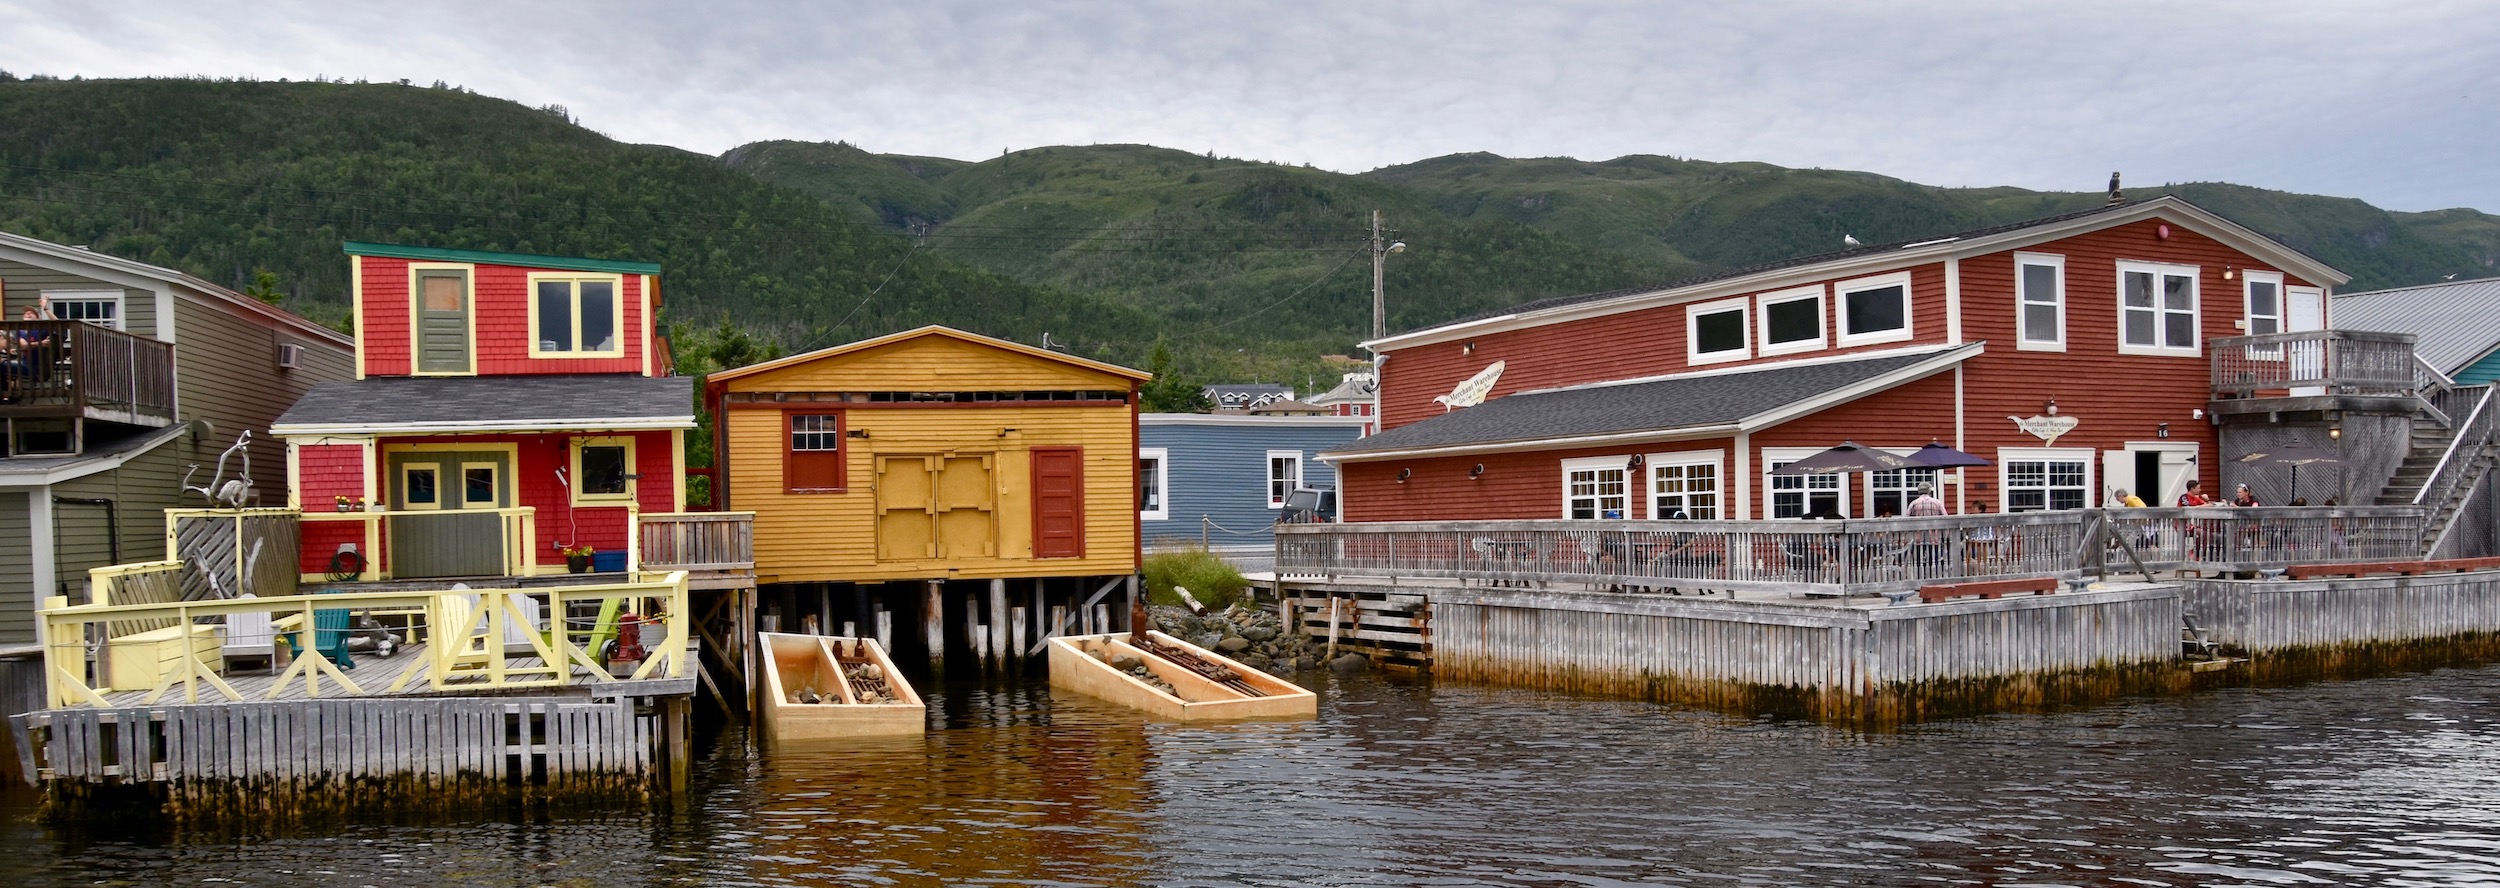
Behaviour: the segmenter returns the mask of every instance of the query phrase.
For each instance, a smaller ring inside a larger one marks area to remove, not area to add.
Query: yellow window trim
[[[571,482],[568,486],[571,504],[577,506],[611,505],[637,502],[638,482],[636,478],[637,454],[635,438],[629,436],[595,436],[570,438],[569,461]],[[582,460],[582,452],[584,447],[615,446],[624,449],[625,491],[621,494],[588,494],[583,492],[586,482]]]
[[[529,321],[528,355],[533,359],[612,359],[624,357],[626,337],[622,275],[569,272],[535,272],[528,274],[525,294]],[[542,351],[541,344],[538,290],[540,282],[564,282],[574,284],[571,341],[578,346],[584,344],[581,329],[581,298],[578,284],[584,282],[606,282],[610,284],[614,302],[611,318],[616,328],[613,335],[616,348],[604,352],[579,349],[572,351]]]
[[[467,474],[470,470],[483,468],[495,473],[492,496],[482,505],[491,509],[499,509],[504,507],[501,501],[502,481],[500,466],[494,462],[477,462],[473,461],[460,463],[460,494],[463,508],[480,504],[467,498]]]
[[[409,262],[407,266],[408,310],[407,319],[407,344],[410,375],[432,377],[476,376],[479,346],[476,329],[478,310],[476,296],[477,278],[475,264],[461,263]],[[418,282],[421,273],[429,271],[462,271],[466,311],[468,367],[463,371],[422,371],[418,340],[421,294]],[[363,320],[358,317],[358,330],[363,331]],[[361,292],[357,304],[361,307]]]
[[[401,463],[397,481],[398,507],[408,511],[441,510],[444,493],[441,463],[411,463]],[[421,470],[434,473],[434,502],[421,504],[413,501],[409,495],[409,479],[416,472]]]

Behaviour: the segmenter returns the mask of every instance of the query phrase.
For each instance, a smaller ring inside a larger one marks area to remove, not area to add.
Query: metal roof
[[[2364,292],[2333,295],[2329,316],[2333,329],[2407,333],[2416,336],[2415,351],[2424,361],[2452,376],[2500,347],[2500,277]]]

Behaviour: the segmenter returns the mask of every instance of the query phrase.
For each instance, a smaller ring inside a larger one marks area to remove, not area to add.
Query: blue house
[[[1142,528],[1148,553],[1202,544],[1243,564],[1259,562],[1272,550],[1273,528],[1287,495],[1297,487],[1334,487],[1334,469],[1315,458],[1318,453],[1358,438],[1367,417],[1148,413],[1139,417]]]

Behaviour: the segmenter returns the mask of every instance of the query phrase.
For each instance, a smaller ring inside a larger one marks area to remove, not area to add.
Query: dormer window
[[[531,315],[531,357],[623,357],[621,326],[621,281],[616,276],[532,274],[529,279],[532,290]]]

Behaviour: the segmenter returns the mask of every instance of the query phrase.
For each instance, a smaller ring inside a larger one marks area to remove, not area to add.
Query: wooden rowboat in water
[[[791,740],[924,734],[927,712],[921,700],[874,639],[771,633],[758,633],[765,655],[766,692],[761,714],[769,735],[775,740]]]
[[[1149,632],[1143,646],[1134,644],[1126,634],[1057,637],[1049,642],[1050,685],[1139,709],[1157,717],[1183,721],[1315,716],[1316,696],[1297,685],[1161,632]],[[1144,666],[1159,683],[1135,675],[1121,665]]]

